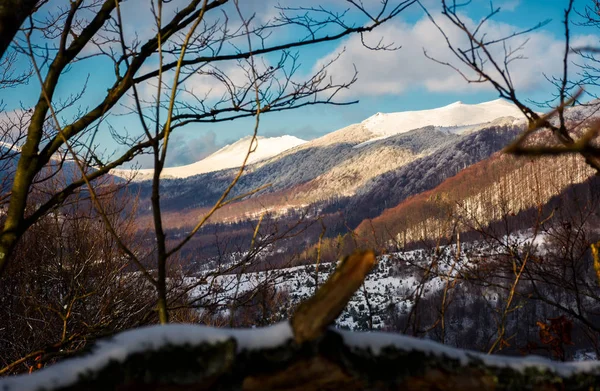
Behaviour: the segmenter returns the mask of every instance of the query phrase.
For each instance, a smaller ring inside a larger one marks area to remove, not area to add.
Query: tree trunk
[[[21,26],[29,15],[33,12],[39,0],[2,0],[0,3],[0,59],[1,59]]]

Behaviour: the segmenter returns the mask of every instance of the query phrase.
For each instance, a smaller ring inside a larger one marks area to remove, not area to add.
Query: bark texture
[[[39,0],[2,0],[0,3],[0,60],[6,51],[19,29],[28,16],[32,14]]]

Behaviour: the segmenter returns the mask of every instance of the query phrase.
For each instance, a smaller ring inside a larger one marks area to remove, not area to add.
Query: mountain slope
[[[386,207],[395,205],[410,196],[434,187],[463,168],[486,158],[503,147],[521,131],[524,122],[514,117],[496,118],[489,122],[474,124],[467,123],[488,120],[497,113],[514,112],[513,107],[500,100],[477,105],[454,104],[435,110],[430,110],[432,125],[404,132],[413,123],[424,121],[422,113],[417,116],[412,112],[408,117],[401,114],[385,115],[386,120],[380,122],[384,130],[380,131],[367,121],[352,125],[303,144],[249,166],[235,188],[233,195],[243,194],[260,186],[271,185],[269,189],[241,202],[229,205],[214,216],[217,221],[233,221],[258,214],[265,210],[285,212],[287,210],[339,199],[351,226],[355,226],[365,218],[378,216]],[[163,181],[162,199],[164,210],[174,212],[209,207],[227,186],[235,174],[235,170],[222,170],[192,177]],[[402,131],[388,132],[391,127],[387,121],[394,121],[404,117],[416,122],[398,124]],[[447,113],[456,113],[456,120],[452,117]],[[142,184],[142,194],[147,186]],[[487,106],[492,114],[485,111]],[[467,114],[460,114],[463,109]]]
[[[463,132],[471,126],[493,121],[500,117],[509,117],[522,118],[523,116],[520,110],[511,103],[502,99],[472,105],[463,103],[459,101],[446,106],[430,110],[410,111],[386,114],[379,113],[369,118],[362,123],[366,128],[378,136],[385,137],[427,126],[454,127],[456,132]]]
[[[353,148],[363,142],[357,139],[353,141],[318,144],[307,147],[303,145],[279,156],[249,167],[246,174],[241,178],[234,190],[236,194],[242,194],[263,185],[272,184],[267,193],[286,193],[285,198],[278,201],[289,206],[302,205],[341,196],[351,196],[362,186],[374,177],[409,163],[459,139],[459,136],[437,131],[426,128],[375,142],[363,148]],[[191,208],[208,206],[216,199],[229,183],[236,172],[232,171],[219,171],[185,179],[164,181],[164,204],[167,209]]]
[[[205,173],[232,168],[240,167],[250,147],[251,137],[250,135],[239,140],[232,144],[227,145],[205,158],[197,162],[187,165],[175,167],[167,167],[163,169],[162,176],[165,178],[186,178]],[[259,136],[252,146],[254,150],[249,156],[247,164],[252,164],[279,154],[287,150],[303,144],[307,141],[289,135],[268,138]],[[132,170],[114,170],[113,174],[124,177],[130,177],[135,174],[134,180],[139,181],[148,180],[152,178],[153,169],[141,169],[136,171]]]
[[[446,179],[455,175],[467,167],[487,158],[505,146],[522,130],[521,123],[512,118],[501,118],[491,123],[479,126],[473,131],[456,138],[453,143],[446,145],[441,145],[431,155],[423,157],[407,165],[374,178],[363,186],[359,192],[349,201],[347,219],[351,226],[355,226],[364,219],[377,216],[386,208],[396,205],[411,196],[433,188],[441,183]]]
[[[546,157],[537,159],[500,154],[495,154],[488,158],[474,157],[482,161],[469,167],[462,167],[455,176],[450,175],[436,188],[426,192],[404,188],[400,191],[414,196],[404,197],[398,202],[397,191],[384,190],[380,195],[367,194],[362,201],[370,200],[372,204],[381,206],[383,198],[392,199],[384,210],[374,218],[360,223],[356,230],[362,236],[378,242],[400,239],[405,242],[436,238],[454,228],[448,222],[461,220],[484,226],[500,219],[507,214],[515,214],[546,203],[552,198],[579,183],[586,181],[595,171],[588,166],[580,155]],[[565,111],[565,117],[573,134],[577,138],[586,132],[586,127],[600,116],[598,101],[593,101],[587,104],[571,107]],[[557,143],[549,132],[541,132],[530,139],[533,144],[552,145]],[[473,155],[482,153],[481,149],[474,144],[461,149],[466,153]],[[423,175],[413,175],[412,179],[406,181],[407,186],[413,187]],[[441,159],[440,168],[448,169],[449,165],[446,159]],[[476,137],[483,136],[483,132],[474,132]],[[355,198],[354,202],[360,203],[361,199]],[[493,123],[502,123],[501,118]]]
[[[499,220],[505,215],[513,216],[528,209],[547,204],[550,199],[574,185],[586,181],[595,171],[589,167],[581,156],[575,155],[535,159],[498,154],[464,169],[455,176],[448,178],[435,188],[429,191],[419,193],[388,209],[376,217],[358,225],[356,232],[363,237],[381,244],[391,240],[403,244],[422,240],[433,239],[450,235],[456,222],[460,221],[463,230],[473,227],[482,227]]]

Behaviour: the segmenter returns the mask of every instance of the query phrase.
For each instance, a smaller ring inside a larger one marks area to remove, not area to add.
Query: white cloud
[[[469,2],[462,1],[456,3],[462,3],[465,5],[457,9],[467,9],[472,6],[481,7],[485,10],[491,10],[490,4],[495,9],[500,8],[503,12],[507,11],[511,12],[516,10],[521,4],[521,0],[492,0],[490,3],[490,0],[473,0]],[[420,0],[421,4],[426,7],[429,11],[434,12],[441,11],[442,6],[440,0]]]
[[[354,71],[351,63],[355,64],[359,72],[359,81],[345,92],[345,97],[356,96],[377,96],[389,94],[401,94],[412,88],[424,88],[429,91],[441,93],[461,91],[466,93],[493,89],[489,83],[468,83],[456,72],[450,68],[437,63],[425,57],[424,48],[430,56],[440,61],[459,65],[459,62],[450,51],[442,35],[429,19],[424,17],[413,25],[397,19],[393,24],[384,25],[365,36],[365,41],[370,45],[374,45],[383,37],[385,42],[393,41],[403,47],[397,51],[373,51],[363,47],[360,36],[354,36],[348,39],[333,52],[318,61],[315,68],[331,59],[345,47],[345,51],[340,60],[330,67],[329,73],[337,81],[350,79]],[[518,53],[524,58],[512,62],[509,67],[512,80],[517,89],[523,92],[530,92],[548,85],[543,74],[558,76],[562,71],[562,58],[564,50],[564,42],[545,31],[539,30],[510,40],[507,49],[514,49],[525,43],[524,49]],[[453,45],[464,48],[468,46],[465,35],[444,18],[440,17],[436,21],[446,33]],[[519,28],[508,24],[491,21],[486,24],[486,39],[499,38],[520,30]],[[502,44],[490,46],[491,51],[496,59],[502,61],[504,57],[504,48]],[[592,36],[573,37],[573,46],[587,44],[598,37]],[[476,22],[463,15],[463,20],[470,26],[474,26]],[[472,76],[473,72],[464,66],[458,66],[465,74]],[[498,76],[487,63],[486,67],[494,77]]]
[[[200,98],[220,99],[224,96],[229,99],[232,90],[233,92],[238,88],[247,88],[250,84],[251,77],[250,77],[246,63],[228,62],[220,64],[218,67],[207,67],[197,73],[188,79],[185,83],[185,88],[193,95]]]
[[[513,11],[517,9],[521,4],[521,0],[504,0],[506,1],[501,1],[498,5],[502,10],[503,11]]]
[[[223,146],[223,145],[217,142],[215,132],[211,131],[200,133],[196,138],[174,133],[170,141],[170,150],[168,154],[168,166],[173,166],[184,165],[194,163],[205,158]]]

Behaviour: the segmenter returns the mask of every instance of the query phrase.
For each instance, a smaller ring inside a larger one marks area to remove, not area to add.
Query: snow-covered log
[[[69,390],[243,390],[400,389],[474,390],[489,389],[576,389],[587,390],[600,388],[600,362],[558,363],[539,357],[515,358],[488,355],[451,348],[437,343],[389,333],[363,333],[342,331],[324,327],[347,300],[374,262],[373,253],[361,253],[347,258],[314,297],[300,306],[292,321],[261,329],[233,330],[190,325],[153,326],[125,332],[99,342],[85,354],[34,373],[0,380],[0,391]],[[314,308],[320,308],[317,315]]]

